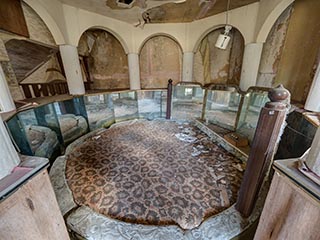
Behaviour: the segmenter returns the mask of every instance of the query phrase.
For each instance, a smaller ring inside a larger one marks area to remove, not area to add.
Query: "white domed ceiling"
[[[63,3],[83,9],[103,15],[123,21],[136,25],[147,23],[173,23],[190,22],[224,12],[227,10],[227,0],[59,0]],[[230,0],[230,9],[241,7],[258,1],[260,0]]]

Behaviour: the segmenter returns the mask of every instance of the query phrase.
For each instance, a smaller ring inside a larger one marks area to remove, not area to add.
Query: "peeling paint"
[[[268,36],[263,48],[259,70],[257,82],[257,86],[267,87],[271,87],[274,85],[274,81],[278,70],[280,59],[282,54],[288,28],[292,11],[292,7],[290,7],[284,11],[275,23]]]
[[[240,32],[233,28],[232,35],[232,39],[226,50],[222,50],[215,47],[216,41],[219,35],[223,30],[222,28],[210,32],[202,41],[197,52],[196,51],[194,62],[194,81],[199,82],[205,85],[210,83],[225,84],[239,84],[241,71],[242,62],[244,47],[244,40]]]
[[[179,46],[175,41],[168,37],[164,36],[157,36],[148,40],[145,44],[141,50],[140,55],[140,68],[141,84],[141,88],[145,89],[150,88],[166,88],[168,83],[168,79],[172,79],[174,84],[178,83],[181,79],[182,71],[181,73],[182,65],[182,52]]]
[[[290,19],[286,37],[278,67],[277,75],[276,75],[274,83],[276,85],[282,83],[291,93],[291,97],[292,101],[303,104],[306,100],[313,78],[313,68],[317,58],[320,47],[320,33],[319,14],[320,2],[317,0],[296,0],[293,4],[293,10]]]
[[[123,48],[118,40],[111,34],[103,30],[89,30],[80,37],[78,50],[81,55],[88,57],[89,71],[93,81],[93,89],[129,89],[129,81],[128,62],[127,57]]]

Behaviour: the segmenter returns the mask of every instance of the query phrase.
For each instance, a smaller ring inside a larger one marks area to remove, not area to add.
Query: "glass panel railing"
[[[9,133],[18,151],[22,154],[32,156],[34,155],[29,144],[29,142],[26,135],[25,130],[20,121],[17,115],[15,115],[7,121],[6,122],[7,127],[9,131]]]
[[[54,103],[54,109],[59,122],[60,128],[64,143],[66,145],[70,143],[81,136],[87,133],[89,129],[87,121],[87,115],[83,97],[76,97],[72,99]],[[50,115],[50,119],[54,118],[54,115]]]
[[[100,94],[96,95],[84,96],[84,101],[89,123],[90,130],[92,131],[99,128],[108,127],[114,123],[115,121],[115,117],[113,105],[112,96],[111,94]]]
[[[153,91],[143,90],[137,92],[138,102],[139,119],[140,118],[142,118],[150,120],[158,118],[162,118],[165,117],[166,109],[166,91]]]
[[[118,122],[139,118],[138,107],[137,92],[133,91],[128,91],[130,92],[126,92],[112,93],[112,97],[114,109],[115,117],[115,121]]]
[[[268,97],[268,91],[254,90],[249,90],[249,92],[245,94],[243,104],[240,113],[239,121],[237,127],[236,131],[240,134],[245,136],[248,137],[249,141],[252,141],[258,121],[260,113],[261,110],[264,106],[266,102],[270,101]]]
[[[45,157],[51,159],[53,159],[61,154],[61,151],[63,144],[62,138],[59,125],[56,118],[51,119],[47,121],[46,115],[51,116],[53,109],[53,104],[48,104],[18,113],[18,118],[23,128],[32,151],[34,156]]]
[[[202,113],[204,93],[204,90],[200,86],[196,85],[179,85],[173,87],[172,106],[172,119],[183,120],[192,120],[196,118],[200,118]]]
[[[220,126],[226,128],[233,130],[235,127],[237,115],[239,107],[241,100],[241,94],[233,88],[225,90],[207,90],[207,95],[205,111],[204,116],[204,120],[208,123],[212,123]]]

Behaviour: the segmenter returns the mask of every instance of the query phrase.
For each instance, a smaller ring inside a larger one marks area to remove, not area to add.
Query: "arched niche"
[[[166,88],[168,83],[168,79],[172,79],[174,84],[175,84],[181,81],[182,69],[182,50],[179,44],[172,38],[168,36],[162,35],[156,35],[146,40],[140,51],[140,65],[141,89]]]
[[[98,29],[90,29],[85,31],[80,38],[78,46],[78,50],[80,57],[80,61],[87,81],[91,81],[91,89],[96,90],[106,90],[110,89],[115,90],[126,89],[130,89],[129,80],[128,62],[126,53],[122,45],[114,35],[104,30]]]
[[[50,31],[53,37],[56,44],[63,44],[65,43],[65,39],[63,34],[62,33],[55,20],[50,14],[44,6],[37,1],[35,0],[24,0],[22,3],[23,10],[27,21],[28,23],[28,10],[29,12],[31,11],[26,8],[32,8],[32,12],[33,10],[43,22]],[[43,33],[43,27],[39,27],[39,25],[32,24],[28,25],[28,27],[30,32],[30,26],[32,29],[30,35],[31,38],[33,34],[36,35]],[[36,39],[34,39],[38,41],[40,40]],[[46,42],[49,44],[51,43]]]
[[[266,87],[271,87],[275,86],[275,78],[277,74],[280,60],[284,45],[292,11],[292,5],[285,10],[284,10],[277,20],[275,22],[268,35],[264,44],[261,59],[257,80],[257,86]]]
[[[280,0],[278,4],[275,7],[268,15],[266,18],[257,34],[256,42],[265,42],[272,28],[280,16],[295,0]]]
[[[234,27],[231,31],[231,39],[227,49],[223,50],[216,48],[215,44],[219,35],[224,32],[224,28],[222,27],[212,31],[205,35],[199,44],[195,52],[194,62],[193,77],[194,81],[203,84],[201,85],[218,84],[232,84],[239,85],[241,72],[242,63],[244,48],[244,39],[241,33]]]
[[[315,74],[316,68],[319,62],[320,44],[320,34],[319,15],[320,2],[315,0],[297,0],[283,12],[273,26],[264,45],[258,77],[257,83],[261,86],[273,87],[281,84],[291,92],[291,102],[296,103],[304,104],[308,95]]]

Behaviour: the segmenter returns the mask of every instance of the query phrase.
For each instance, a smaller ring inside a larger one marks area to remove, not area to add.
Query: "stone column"
[[[0,111],[6,112],[11,111],[16,109],[13,99],[10,92],[6,78],[1,65],[0,63]]]
[[[69,93],[73,95],[81,95],[85,93],[85,88],[82,74],[80,64],[77,48],[77,47],[70,45],[60,45],[59,47],[61,56],[67,80],[68,87],[69,89]]]
[[[306,164],[311,171],[319,176],[320,176],[320,129],[319,127],[314,138],[308,155],[306,160]]]
[[[241,75],[240,84],[240,89],[246,92],[248,88],[256,85],[257,78],[259,69],[260,61],[263,47],[263,43],[250,43],[245,46],[245,47],[243,59]]]
[[[320,62],[317,69],[317,70],[312,83],[304,108],[308,110],[316,112],[320,112]]]
[[[192,82],[193,80],[193,69],[194,53],[192,52],[184,52],[183,55],[183,68],[182,81],[187,82]]]
[[[20,161],[19,157],[12,143],[6,128],[1,118],[0,119],[0,179],[1,179],[10,173],[14,167],[18,165]]]
[[[141,89],[140,82],[140,74],[139,59],[139,55],[136,53],[128,53],[128,63],[129,71],[130,89],[133,90],[137,90]]]

